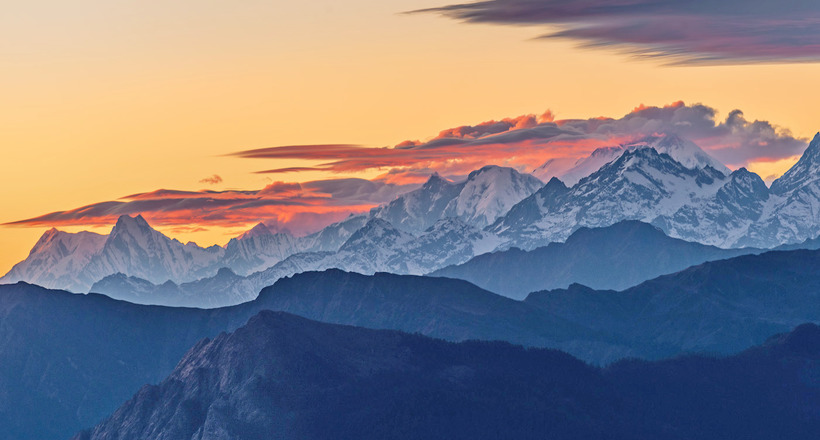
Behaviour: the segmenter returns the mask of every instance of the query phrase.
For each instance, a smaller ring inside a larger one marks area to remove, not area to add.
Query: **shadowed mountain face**
[[[430,276],[441,276],[467,280],[485,289],[513,298],[523,299],[530,292],[568,287],[572,282],[598,289],[624,289],[650,279],[708,261],[723,259],[746,254],[763,252],[757,249],[723,249],[668,237],[661,230],[648,224],[636,221],[624,221],[608,227],[595,229],[580,228],[563,243],[554,243],[528,252],[516,248],[477,256],[465,263],[431,272]]]
[[[637,361],[622,362],[605,370],[594,369],[562,353],[548,350],[528,350],[498,342],[472,342],[455,344],[402,333],[324,324],[282,313],[262,312],[234,333],[199,342],[160,385],[144,387],[102,424],[76,436],[74,440],[189,439],[358,439],[362,438],[533,439],[728,439],[814,439],[820,426],[820,326],[806,324],[759,347],[727,359],[692,357],[652,363]]]
[[[461,280],[385,274],[367,276],[334,270],[306,273],[282,280],[262,291],[256,301],[228,308],[204,310],[135,305],[96,295],[78,295],[21,284],[0,286],[0,404],[0,423],[8,440],[65,438],[82,428],[92,426],[146,383],[156,383],[168,375],[187,349],[200,339],[236,329],[261,310],[284,311],[327,322],[406,331],[454,341],[470,339],[503,340],[528,346],[559,348],[589,362],[604,363],[631,356],[655,359],[693,352],[735,353],[804,322],[820,322],[820,251],[787,251],[706,263],[620,292],[596,291],[573,284],[568,290],[533,293],[523,302],[501,297]]]

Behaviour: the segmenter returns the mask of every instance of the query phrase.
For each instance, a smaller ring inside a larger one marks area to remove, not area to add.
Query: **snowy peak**
[[[492,223],[507,212],[517,203],[539,190],[543,186],[542,182],[533,176],[526,174],[522,174],[511,168],[495,166],[486,166],[470,173],[457,197],[449,203],[444,215],[450,217],[456,217],[476,227],[482,228]]]
[[[745,197],[753,199],[764,200],[769,199],[769,191],[761,177],[758,175],[749,171],[745,168],[740,168],[729,175],[729,182],[719,191],[727,192],[732,190],[735,198]]]
[[[571,186],[575,185],[579,181],[583,178],[588,176],[598,170],[604,165],[613,161],[619,157],[625,151],[623,147],[619,146],[612,146],[599,148],[595,150],[586,158],[577,161],[575,165],[562,173],[557,175],[562,181]]]
[[[436,172],[432,174],[428,180],[423,184],[421,189],[428,192],[439,192],[443,190],[454,185],[453,183],[445,179]]]
[[[773,182],[771,186],[772,193],[781,195],[818,180],[820,177],[820,133],[817,133],[806,149],[797,163],[782,176]]]
[[[100,253],[95,256],[84,270],[88,279],[95,281],[114,273],[121,272],[127,275],[139,277],[155,283],[161,283],[170,279],[180,281],[188,281],[199,278],[209,272],[225,252],[222,248],[205,249],[193,244],[184,245],[178,241],[170,238],[153,229],[140,214],[135,217],[125,215],[120,217],[107,239]]]
[[[694,143],[675,134],[664,134],[649,136],[627,144],[598,148],[585,158],[579,159],[573,165],[568,165],[567,160],[557,159],[551,159],[533,172],[536,176],[543,179],[550,177],[558,177],[569,186],[573,186],[582,179],[590,175],[605,165],[612,162],[618,158],[626,151],[647,148],[652,148],[660,153],[668,155],[685,167],[692,169],[703,169],[710,167],[719,171],[724,175],[730,174],[731,170],[704,151]]]
[[[118,219],[111,232],[110,237],[116,237],[122,235],[128,235],[135,237],[149,235],[156,232],[141,215],[133,217],[126,215],[122,215]]]
[[[225,248],[225,254],[221,264],[243,274],[248,274],[265,269],[283,260],[289,256],[301,250],[299,241],[288,232],[272,233],[266,225],[259,223],[250,230],[229,241]]]
[[[0,281],[9,282],[26,281],[50,288],[68,289],[81,292],[83,284],[79,279],[81,270],[102,248],[106,240],[106,236],[86,231],[75,233],[69,233],[52,228],[44,233],[31,250],[27,258],[14,266]]]
[[[726,176],[732,172],[726,166],[708,154],[693,142],[673,134],[666,134],[662,135],[656,135],[647,137],[637,142],[624,145],[625,150],[650,147],[661,153],[666,154],[685,167],[692,169],[702,169],[709,167],[719,171]]]
[[[264,223],[260,222],[251,229],[242,234],[238,238],[239,240],[248,239],[264,236],[272,235],[272,233],[268,227]]]
[[[381,248],[388,248],[408,242],[415,238],[414,236],[398,229],[389,222],[379,218],[372,218],[361,228],[354,233],[340,248],[340,252],[360,250],[364,250],[371,246]]]

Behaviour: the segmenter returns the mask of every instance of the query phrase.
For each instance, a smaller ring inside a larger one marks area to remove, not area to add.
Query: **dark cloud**
[[[816,62],[820,60],[820,9],[816,0],[729,0],[711,1],[661,0],[491,0],[412,11],[435,13],[466,22],[514,25],[548,25],[558,29],[540,38],[561,38],[576,41],[585,47],[610,47],[640,57],[661,59],[670,64],[692,64],[782,62]]]

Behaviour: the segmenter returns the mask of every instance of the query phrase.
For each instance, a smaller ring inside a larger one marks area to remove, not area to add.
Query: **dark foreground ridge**
[[[738,439],[815,439],[820,425],[820,326],[805,324],[758,347],[729,358],[688,357],[659,362],[625,361],[600,371],[558,351],[523,348],[500,342],[469,342],[454,344],[417,335],[319,323],[283,313],[262,312],[237,331],[199,342],[160,385],[145,387],[99,426],[75,436],[75,440],[195,439],[407,439],[430,438],[455,439]]]
[[[759,344],[774,334],[786,332],[803,322],[820,322],[820,252],[814,251],[775,252],[708,263],[619,292],[593,290],[575,285],[566,290],[534,293],[524,302],[502,297],[460,280],[385,274],[367,276],[335,270],[306,273],[285,279],[262,291],[257,300],[234,307],[207,310],[135,305],[98,295],[78,295],[22,284],[0,286],[0,422],[5,440],[64,439],[83,428],[95,425],[145,384],[163,380],[195,342],[240,327],[261,310],[284,311],[320,321],[379,329],[394,329],[454,341],[473,339],[506,341],[527,346],[558,348],[586,361],[605,363],[631,356],[656,359],[697,352],[732,354]]]

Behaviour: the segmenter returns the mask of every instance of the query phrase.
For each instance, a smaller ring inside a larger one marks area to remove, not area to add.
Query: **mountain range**
[[[813,208],[820,203],[816,195],[817,178],[820,174],[820,133],[817,134],[793,168],[767,188],[760,177],[741,167],[727,176],[724,170],[715,168],[712,161],[705,162],[700,153],[693,154],[693,146],[676,148],[674,143],[685,144],[680,138],[667,137],[655,142],[667,148],[655,148],[650,144],[630,146],[596,171],[570,187],[553,177],[543,188],[517,204],[488,229],[504,239],[508,246],[515,246],[527,250],[553,242],[564,241],[577,227],[596,227],[607,226],[623,220],[638,220],[656,225],[673,237],[723,247],[750,247],[769,248],[816,238],[820,230],[820,222]],[[683,160],[681,151],[688,151],[690,160]],[[663,150],[678,154],[677,159]]]
[[[321,323],[282,313],[262,312],[236,331],[198,342],[161,384],[146,386],[99,425],[74,437],[78,440],[197,439],[358,439],[362,438],[535,439],[737,439],[814,439],[820,426],[820,361],[820,326],[807,324],[769,340],[766,344],[729,358],[688,357],[653,363],[630,360],[602,370],[592,368],[558,351],[529,350],[499,342],[467,342],[455,344],[414,335]]]
[[[673,273],[704,262],[729,258],[741,255],[764,252],[756,248],[724,249],[669,237],[657,227],[637,221],[624,221],[601,228],[580,227],[562,243],[554,243],[528,251],[515,248],[479,255],[462,264],[450,266],[434,271],[429,275],[462,279],[499,294],[517,299],[524,299],[530,292],[563,288],[576,283],[596,289],[625,289],[661,275]]]
[[[222,247],[201,248],[192,243],[183,244],[152,229],[142,217],[122,216],[107,237],[89,233],[69,234],[53,230],[46,233],[27,257],[0,280],[5,283],[24,281],[82,292],[93,290],[134,301],[205,307],[216,307],[250,300],[264,287],[282,277],[307,270],[338,268],[370,274],[381,271],[419,275],[466,262],[477,255],[516,247],[526,251],[567,240],[578,228],[607,227],[622,221],[640,221],[654,225],[673,238],[724,248],[753,248],[730,255],[815,239],[820,231],[820,217],[815,217],[820,155],[820,137],[818,133],[796,165],[768,189],[759,176],[742,168],[731,172],[692,143],[675,135],[659,136],[594,152],[582,168],[589,170],[608,159],[612,159],[571,187],[554,177],[544,186],[537,179],[509,168],[489,166],[473,172],[463,182],[451,182],[435,174],[423,186],[363,215],[354,216],[303,238],[271,231],[262,223]],[[681,267],[685,260],[657,270],[634,269],[635,276],[615,276],[611,284],[596,284],[590,277],[558,276],[555,283],[544,282],[539,288],[564,287],[572,282],[588,283],[600,288],[620,288]],[[522,287],[515,292],[519,297],[526,293]]]
[[[256,300],[230,308],[200,309],[137,305],[94,294],[85,295],[49,290],[23,283],[0,286],[0,423],[8,440],[67,437],[83,428],[97,423],[145,384],[160,382],[198,340],[236,329],[261,310],[282,311],[329,323],[405,331],[453,341],[476,340],[503,340],[524,346],[557,348],[590,363],[603,364],[630,357],[658,359],[690,353],[732,354],[764,342],[768,338],[806,322],[819,323],[820,251],[795,250],[770,252],[710,262],[655,279],[623,291],[597,291],[575,284],[563,289],[533,293],[520,302],[488,292],[462,280],[380,273],[370,276],[339,271],[309,272],[286,278],[263,290]]]

